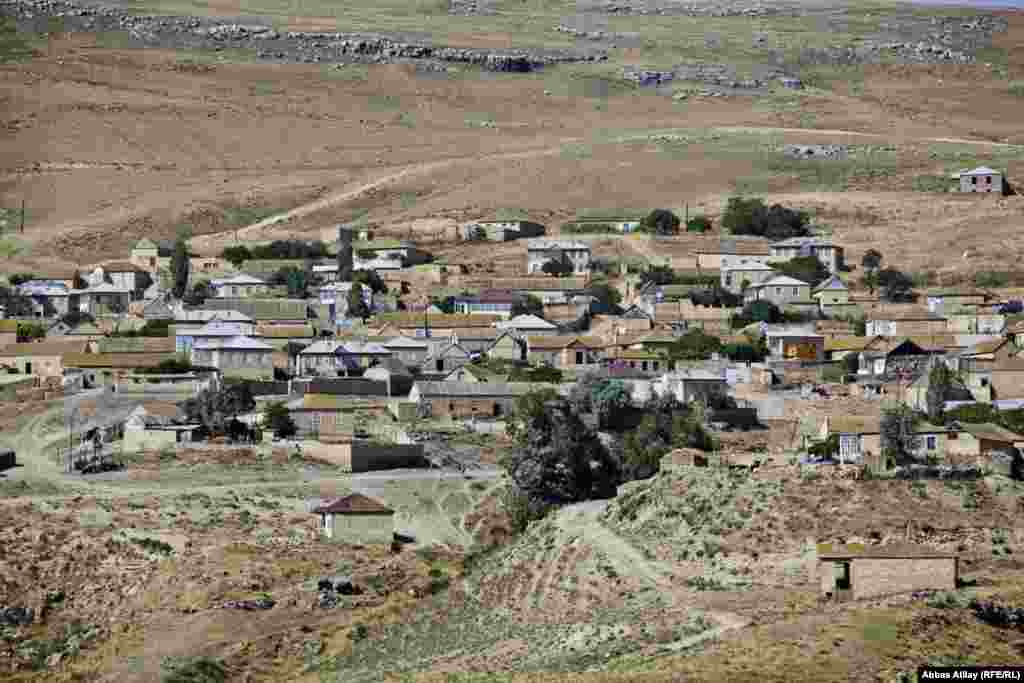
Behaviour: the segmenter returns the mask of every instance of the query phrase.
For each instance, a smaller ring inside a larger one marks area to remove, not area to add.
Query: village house
[[[139,370],[150,370],[156,368],[162,363],[175,359],[175,355],[163,352],[151,353],[132,352],[128,353],[76,353],[64,354],[63,361],[65,370],[74,370],[83,376],[83,387],[88,388],[114,385],[126,376],[134,373]]]
[[[328,309],[327,319],[334,321],[348,317],[350,308],[349,299],[352,288],[359,287],[362,300],[370,310],[373,310],[373,294],[370,288],[360,283],[344,282],[333,282],[319,288],[317,295],[319,303]]]
[[[72,308],[82,313],[87,313],[93,316],[119,315],[127,312],[131,301],[132,290],[109,283],[103,283],[83,289],[71,290]]]
[[[1008,336],[1018,348],[1024,348],[1024,320],[1021,320],[1006,328],[1005,332]]]
[[[192,442],[192,432],[202,426],[197,423],[189,423],[181,419],[180,412],[173,403],[165,404],[150,403],[137,406],[125,421],[122,452],[160,451],[166,448],[173,448],[181,444],[186,444]]]
[[[409,395],[409,401],[417,405],[419,414],[436,418],[464,418],[468,417],[491,418],[501,418],[513,413],[516,398],[546,385],[524,382],[416,382]]]
[[[491,289],[509,291],[522,296],[533,296],[546,305],[572,302],[574,298],[585,294],[589,283],[587,274],[562,277],[552,277],[539,273],[529,277],[463,278],[458,286],[472,293],[478,293],[485,289]],[[453,296],[460,294],[460,290],[452,292]]]
[[[543,364],[563,369],[596,364],[601,361],[605,344],[601,339],[590,336],[578,336],[543,335],[526,337],[528,361],[535,364]]]
[[[946,330],[951,333],[958,334],[1000,335],[1004,333],[1006,326],[1006,316],[998,312],[986,311],[981,307],[975,307],[973,311],[965,309],[952,313],[946,313]]]
[[[313,343],[318,337],[316,329],[310,324],[303,325],[256,325],[254,337],[278,350],[283,350],[290,344],[302,344],[307,345]]]
[[[353,269],[358,270],[398,270],[411,266],[429,262],[430,258],[429,254],[419,249],[411,242],[399,240],[373,240],[369,241],[356,241],[352,243],[353,253]]]
[[[250,317],[234,310],[217,311],[209,310],[195,310],[191,311],[179,311],[175,313],[173,328],[169,330],[176,338],[176,353],[188,353],[196,336],[206,336],[201,332],[210,323],[215,321],[221,325],[229,324],[234,327],[224,328],[232,330],[232,335],[239,334],[250,336],[255,333],[255,323]],[[217,328],[211,327],[207,331]]]
[[[792,304],[814,302],[810,298],[810,285],[800,280],[782,275],[778,275],[763,282],[749,286],[744,293],[744,303],[751,303],[757,301],[768,301],[781,308]]]
[[[347,496],[314,508],[311,512],[319,516],[319,528],[322,535],[329,540],[351,543],[390,544],[394,539],[394,511],[378,501],[358,493],[354,493]]]
[[[1024,446],[1024,437],[994,423],[977,423],[955,422],[947,440],[947,457],[952,460],[960,460],[959,464],[972,464],[996,470],[1000,474],[1009,477],[1014,475],[1013,460],[1020,461],[1020,455]],[[992,459],[997,454],[1011,457]]]
[[[959,192],[989,193],[1004,194],[1006,190],[1005,178],[1002,172],[983,166],[974,169],[961,171],[953,176],[959,180]]]
[[[96,352],[101,353],[114,353],[121,354],[125,353],[164,354],[175,354],[175,339],[170,337],[106,337],[96,341]]]
[[[552,261],[571,264],[573,274],[580,275],[588,273],[590,265],[590,246],[583,242],[571,240],[560,240],[539,238],[527,240],[527,272],[531,274],[540,274],[545,263]]]
[[[840,462],[866,465],[874,471],[883,471],[893,468],[896,463],[884,461],[881,445],[880,418],[876,416],[826,416],[822,422],[818,438],[823,441],[833,435],[838,435]],[[940,461],[945,457],[950,433],[957,433],[945,427],[933,425],[923,421],[915,424],[914,431],[916,446],[910,454],[918,460]]]
[[[22,283],[15,288],[17,293],[28,298],[31,302],[34,317],[38,319],[64,316],[71,311],[71,302],[72,286],[66,284],[62,281],[37,279]]]
[[[217,337],[213,336],[197,339],[192,346],[192,362],[196,365],[217,368],[225,377],[247,379],[273,379],[274,373],[272,354],[274,348],[261,341],[241,335],[226,337]]]
[[[870,337],[848,336],[826,336],[825,341],[824,349],[826,361],[841,361],[850,355],[859,356],[860,353],[866,350],[871,342],[876,338]]]
[[[708,237],[704,244],[695,250],[697,269],[703,272],[716,272],[725,270],[732,266],[743,262],[747,263],[755,261],[763,263],[767,265],[771,258],[770,242],[762,238],[746,237],[712,238]]]
[[[298,435],[307,438],[323,439],[327,441],[343,439],[352,440],[354,424],[352,411],[356,408],[353,398],[361,395],[359,385],[352,385],[346,390],[353,393],[342,395],[314,392],[307,392],[303,396],[288,403],[289,413],[296,425]]]
[[[509,382],[509,377],[507,373],[498,373],[490,369],[486,365],[470,364],[466,364],[455,369],[444,375],[440,381],[449,382]]]
[[[743,258],[722,268],[720,272],[721,286],[728,291],[738,294],[753,286],[757,286],[770,280],[778,275],[778,271],[759,260]]]
[[[788,261],[798,257],[813,256],[833,274],[837,273],[844,267],[844,250],[830,240],[819,237],[795,237],[773,243],[770,245],[771,260],[775,262]]]
[[[1011,399],[1024,399],[1024,358],[1020,357],[998,359],[991,368],[991,394],[993,402]]]
[[[92,348],[89,341],[44,341],[40,342],[9,344],[0,349],[0,365],[15,369],[17,373],[45,378],[50,377],[63,377],[65,368],[64,358],[70,354],[84,354]]]
[[[695,401],[706,405],[710,402],[725,396],[727,391],[727,382],[724,372],[717,373],[697,368],[680,370],[663,375],[656,383],[654,389],[659,395],[670,395],[674,397],[681,403],[685,405]]]
[[[391,352],[381,344],[366,342],[355,339],[338,340],[334,339],[325,339],[310,345],[298,354],[296,370],[296,374],[305,376],[309,375],[336,376],[361,375],[365,369],[372,367],[391,357]]]
[[[468,223],[462,226],[461,231],[462,239],[467,240],[476,239],[482,230],[485,239],[490,241],[501,242],[517,239],[539,237],[545,234],[545,225],[525,220],[494,220],[482,220]]]
[[[821,362],[824,358],[825,342],[824,336],[817,333],[812,328],[780,326],[782,327],[769,327],[765,335],[770,355],[776,360]]]
[[[459,345],[472,355],[485,353],[503,332],[495,327],[472,327],[470,328],[454,328],[446,332],[448,342]],[[434,339],[439,341],[442,337],[439,335]]]
[[[698,306],[687,300],[673,302],[659,303],[646,307],[645,311],[651,315],[655,326],[667,326],[683,331],[694,329],[700,329],[708,333],[727,333],[731,328],[731,320],[733,315],[738,312],[737,308]]]
[[[160,259],[161,257],[169,259],[171,253],[167,252],[161,255],[160,249],[157,243],[146,238],[144,238],[135,244],[131,251],[130,258],[131,263],[152,273],[161,268]]]
[[[152,283],[152,278],[145,269],[131,262],[121,261],[104,263],[100,266],[104,279],[120,289],[125,289],[129,291],[131,301],[136,301],[142,299],[144,292]]]
[[[430,346],[425,340],[401,336],[395,336],[379,342],[381,346],[388,350],[393,358],[399,361],[404,365],[411,368],[418,368],[422,366],[427,356]]]
[[[459,296],[455,298],[454,304],[455,312],[459,314],[471,315],[478,314],[494,314],[507,318],[511,317],[513,308],[523,302],[524,297],[509,290],[500,290],[488,289],[482,291],[477,295]]]
[[[861,544],[838,545],[822,544],[817,549],[818,564],[817,568],[821,581],[821,591],[824,597],[839,600],[856,600],[917,591],[953,591],[958,587],[959,571],[957,554],[941,552],[918,546],[868,546]]]
[[[438,339],[433,342],[423,365],[424,371],[432,373],[446,373],[469,362],[474,354],[459,343],[453,343],[450,339]]]
[[[929,311],[939,316],[945,316],[965,312],[976,312],[979,306],[985,306],[992,296],[982,290],[968,289],[938,289],[925,292],[927,307]]]
[[[141,308],[138,314],[146,321],[157,320],[174,320],[175,314],[172,306],[170,296],[166,295],[143,301],[138,304]]]
[[[504,320],[503,316],[492,314],[475,314],[471,315],[436,313],[427,311],[415,313],[406,311],[378,314],[367,324],[371,326],[390,325],[402,335],[414,338],[445,337],[449,336],[452,329],[475,327],[493,328],[494,323]]]
[[[510,318],[509,320],[496,323],[495,326],[500,330],[509,331],[521,336],[531,336],[550,335],[557,334],[558,327],[544,319],[532,314],[523,314]]]
[[[859,375],[863,376],[895,378],[908,383],[932,366],[935,356],[945,353],[942,349],[927,348],[918,343],[915,338],[879,338],[875,337],[859,355]]]
[[[214,339],[227,339],[238,336],[247,336],[246,331],[248,326],[244,323],[225,322],[219,319],[213,319],[201,327],[183,335],[176,327],[175,334],[175,348],[177,352],[190,354],[193,363],[197,362],[192,352],[198,342]]]
[[[365,370],[363,375],[365,379],[384,383],[387,387],[387,397],[408,395],[412,387],[415,378],[408,368],[398,360],[392,357],[380,361],[375,365]]]
[[[211,280],[210,285],[214,291],[214,295],[219,298],[249,298],[258,297],[267,293],[268,289],[268,283],[261,279],[245,274],[239,274],[229,278]]]
[[[525,337],[510,330],[500,331],[498,337],[485,349],[485,353],[488,358],[515,361],[525,361],[527,357],[527,348]]]
[[[946,319],[932,313],[926,309],[915,307],[893,307],[886,310],[878,310],[868,313],[865,318],[866,328],[866,336],[907,337],[911,336],[940,334],[946,332]]]

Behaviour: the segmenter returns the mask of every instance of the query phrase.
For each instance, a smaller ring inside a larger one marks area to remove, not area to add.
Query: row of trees
[[[255,260],[301,259],[312,260],[324,259],[329,257],[328,246],[325,242],[318,240],[312,241],[290,240],[276,240],[268,244],[251,246],[237,245],[227,247],[221,252],[221,257],[239,268],[246,260]]]

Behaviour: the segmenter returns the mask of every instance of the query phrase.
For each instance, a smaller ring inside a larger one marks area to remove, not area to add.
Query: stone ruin
[[[805,145],[791,144],[784,146],[782,152],[785,157],[791,159],[824,160],[839,161],[847,159],[849,155],[849,148],[845,145]]]

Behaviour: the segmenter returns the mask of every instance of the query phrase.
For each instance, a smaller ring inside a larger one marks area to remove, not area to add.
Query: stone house
[[[525,361],[527,357],[527,348],[525,337],[515,333],[510,330],[499,331],[498,337],[484,350],[488,358],[500,359],[514,361]]]
[[[749,287],[759,285],[777,276],[779,272],[760,260],[743,258],[722,268],[720,272],[721,286],[728,291],[739,294]]]
[[[65,368],[64,358],[72,354],[85,354],[91,349],[91,343],[86,341],[45,341],[39,342],[9,344],[0,349],[0,365],[16,369],[18,373],[45,378],[52,377],[63,377]]]
[[[0,349],[7,345],[17,343],[17,337],[18,323],[16,320],[4,319],[0,319]]]
[[[671,394],[684,405],[694,401],[706,404],[711,400],[725,396],[727,391],[727,383],[724,373],[717,373],[695,368],[681,370],[663,375],[655,384],[655,392],[661,395]]]
[[[958,558],[956,554],[936,551],[919,546],[866,546],[862,544],[834,545],[822,544],[817,548],[818,568],[823,596],[837,600],[857,600],[911,592],[937,590],[951,591],[956,589],[959,576]]]
[[[249,298],[258,297],[267,293],[268,289],[268,283],[259,278],[242,273],[229,278],[220,278],[211,280],[210,284],[217,298]]]
[[[325,339],[312,344],[298,354],[296,369],[296,374],[301,375],[341,376],[351,373],[360,374],[365,370],[391,357],[391,352],[381,344],[366,342],[355,339],[340,340],[334,339]]]
[[[591,253],[590,246],[583,242],[571,240],[560,240],[539,238],[527,240],[527,272],[531,274],[541,274],[543,265],[549,261],[564,262],[572,265],[572,274],[581,275],[589,272]]]
[[[515,399],[529,392],[548,385],[524,382],[416,382],[409,395],[409,401],[418,405],[419,414],[437,418],[464,418],[468,417],[491,418],[498,418],[506,416],[514,412]]]
[[[469,363],[473,354],[469,350],[459,343],[454,343],[449,339],[443,340],[437,340],[433,342],[423,365],[424,371],[434,373],[445,373]]]
[[[541,237],[545,232],[545,225],[525,220],[496,220],[482,220],[468,223],[462,226],[461,234],[465,240],[473,239],[478,230],[483,230],[486,240],[501,242],[522,238]]]
[[[941,334],[946,332],[946,319],[919,307],[893,307],[886,310],[873,311],[865,316],[866,330],[866,336],[879,336],[902,337]]]
[[[1006,184],[1004,175],[999,171],[983,166],[974,169],[962,171],[955,175],[959,181],[959,188],[960,192],[1005,194]]]
[[[833,435],[839,435],[839,458],[842,463],[862,463],[877,471],[890,469],[894,463],[882,461],[880,422],[879,416],[828,416],[823,420],[818,436],[822,441]],[[915,427],[915,434],[918,444],[912,455],[919,459],[943,459],[947,453],[947,446],[950,434],[957,431],[920,421]]]
[[[526,337],[528,361],[535,364],[544,364],[563,369],[596,364],[600,362],[604,354],[604,342],[598,338],[586,336],[573,336],[543,335]]]
[[[768,240],[754,237],[744,237],[714,238],[708,237],[703,244],[695,249],[696,264],[699,271],[721,271],[739,263],[757,261],[767,265],[771,258],[771,252]]]
[[[776,262],[787,261],[800,257],[813,256],[832,273],[837,273],[844,267],[844,249],[828,239],[819,237],[795,237],[773,243],[770,245],[771,260]]]
[[[195,341],[192,348],[192,360],[195,365],[217,368],[226,377],[233,377],[249,379],[273,379],[274,374],[272,357],[273,347],[261,341],[241,335],[226,337],[204,337]]]
[[[744,293],[744,303],[751,303],[757,301],[768,301],[781,308],[793,304],[811,302],[810,295],[811,289],[810,285],[797,279],[782,275],[778,275],[763,282],[749,286]]]
[[[158,451],[192,441],[192,432],[201,425],[186,423],[179,419],[179,411],[174,404],[152,404],[140,405],[135,408],[125,421],[122,448],[123,452]]]
[[[354,493],[313,509],[312,513],[319,516],[319,530],[326,539],[354,543],[389,544],[394,541],[394,511],[378,501],[358,493]]]

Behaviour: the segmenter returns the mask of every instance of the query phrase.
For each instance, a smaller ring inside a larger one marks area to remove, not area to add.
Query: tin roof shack
[[[358,493],[354,493],[330,503],[316,507],[311,511],[320,517],[319,529],[327,539],[352,543],[392,543],[394,536],[394,511],[378,501]]]
[[[861,599],[925,590],[952,590],[956,588],[959,568],[957,554],[942,552],[919,546],[866,546],[859,544],[835,545],[822,543],[818,548],[818,563],[822,595],[836,600]]]

